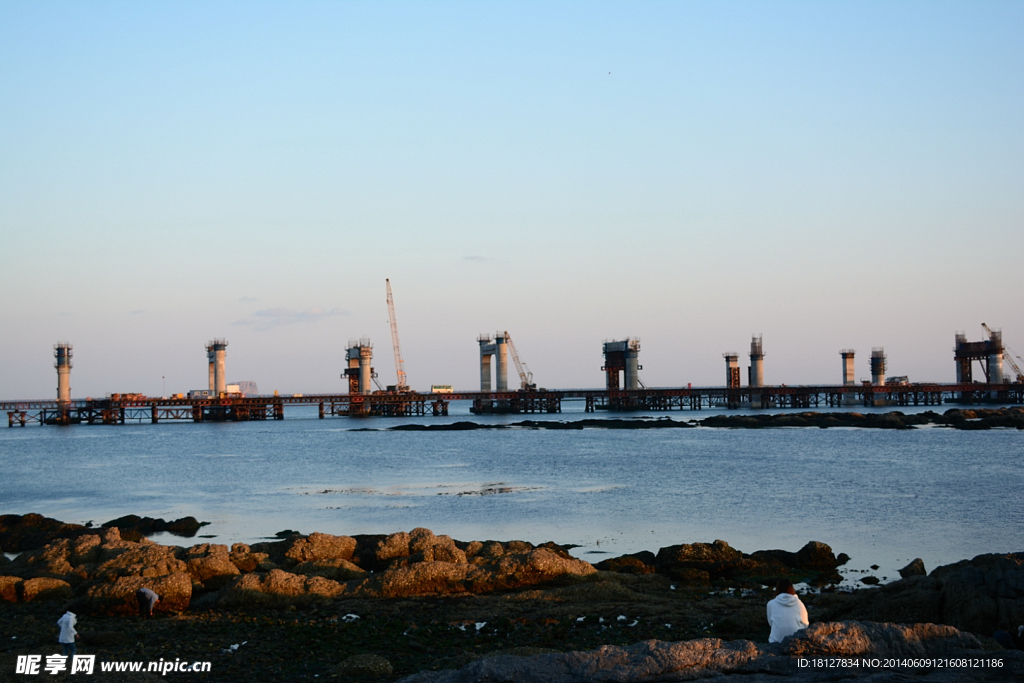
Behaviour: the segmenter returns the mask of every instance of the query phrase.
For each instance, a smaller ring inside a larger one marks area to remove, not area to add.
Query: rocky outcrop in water
[[[104,528],[117,527],[120,531],[123,538],[130,540],[139,540],[143,537],[162,532],[167,532],[173,535],[188,538],[194,537],[206,522],[199,522],[195,517],[189,516],[170,521],[161,518],[141,517],[134,515],[129,515],[106,522],[102,525]]]
[[[828,545],[812,540],[796,553],[780,550],[766,550],[745,554],[719,539],[711,543],[700,543],[676,545],[660,549],[657,554],[642,552],[605,560],[595,565],[598,570],[640,574],[657,572],[690,586],[710,586],[714,580],[723,580],[734,583],[771,584],[784,577],[797,581],[805,581],[813,585],[826,585],[840,582],[842,578],[835,569],[844,563],[836,557]]]
[[[920,558],[916,558],[904,567],[898,570],[901,578],[907,578],[911,576],[928,575],[923,560]]]
[[[109,521],[98,528],[87,525],[70,524],[38,514],[32,513],[24,515],[0,515],[0,547],[7,552],[21,552],[37,549],[57,539],[70,539],[84,535],[94,535],[102,532],[102,528],[118,528],[123,539],[137,541],[151,534],[165,531],[181,537],[193,537],[207,522],[201,522],[190,516],[168,522],[160,518],[140,517],[136,515],[130,515]]]
[[[599,419],[591,418],[571,421],[529,420],[506,424],[484,424],[466,421],[450,423],[410,424],[391,427],[387,431],[452,431],[520,429],[551,430],[614,429],[676,429],[696,427],[743,429],[755,429],[793,427],[851,427],[873,429],[911,429],[923,425],[933,425],[964,430],[984,430],[997,427],[1024,429],[1024,407],[1011,407],[995,409],[950,409],[941,414],[934,411],[907,414],[900,411],[881,413],[835,412],[806,411],[774,414],[716,415],[699,420],[676,420],[669,417],[654,418],[615,418]]]
[[[997,427],[1010,428],[1024,430],[1024,408],[1018,407],[997,409],[953,409],[946,411],[938,422],[962,430],[985,430]]]
[[[32,513],[24,515],[0,515],[0,547],[6,552],[19,552],[39,548],[58,538],[70,538],[85,533],[93,533],[93,531],[83,525],[69,524],[39,514]]]

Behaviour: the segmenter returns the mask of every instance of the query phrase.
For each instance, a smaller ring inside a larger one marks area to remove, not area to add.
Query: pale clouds
[[[331,317],[349,315],[349,311],[337,307],[327,310],[320,307],[314,307],[299,311],[280,307],[257,310],[248,317],[233,322],[232,325],[243,326],[248,326],[258,331],[291,324],[316,322]]]

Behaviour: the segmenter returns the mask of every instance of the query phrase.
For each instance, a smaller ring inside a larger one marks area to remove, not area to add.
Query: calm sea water
[[[721,429],[422,432],[355,431],[417,422],[438,423],[439,418],[316,419],[315,410],[290,410],[284,422],[0,428],[0,513],[37,512],[70,522],[101,522],[129,513],[168,518],[192,515],[211,524],[200,531],[221,543],[252,542],[286,529],[344,534],[393,532],[423,526],[461,540],[512,539],[578,544],[576,556],[595,562],[604,557],[680,543],[724,539],[744,552],[772,548],[796,550],[809,540],[820,540],[851,556],[849,579],[854,580],[873,563],[881,566],[872,574],[892,578],[907,561],[922,556],[928,569],[982,553],[1024,551],[1024,433],[1014,430],[965,432],[936,428],[896,431],[848,429],[725,430]],[[522,420],[520,416],[471,417],[464,413],[446,419],[501,423]],[[671,413],[676,420],[708,416],[704,413]],[[593,416],[576,413],[539,419],[577,419]],[[167,536],[160,541],[187,545],[196,542]]]

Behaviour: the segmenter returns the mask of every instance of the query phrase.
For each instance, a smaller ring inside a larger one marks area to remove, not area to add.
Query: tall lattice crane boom
[[[521,362],[519,355],[509,333],[505,331],[505,338],[521,381],[521,389],[526,390],[532,390],[537,387],[533,382],[533,374],[524,363]]]
[[[396,391],[401,392],[408,391],[409,388],[406,380],[406,374],[404,370],[404,362],[401,356],[395,311],[392,292],[389,279],[386,279],[387,301],[393,348],[395,358],[396,372],[397,378]]]

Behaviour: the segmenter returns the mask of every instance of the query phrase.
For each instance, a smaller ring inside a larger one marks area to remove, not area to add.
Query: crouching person
[[[159,595],[150,589],[142,586],[136,593],[140,616],[144,618],[152,617],[156,603],[160,601]]]

